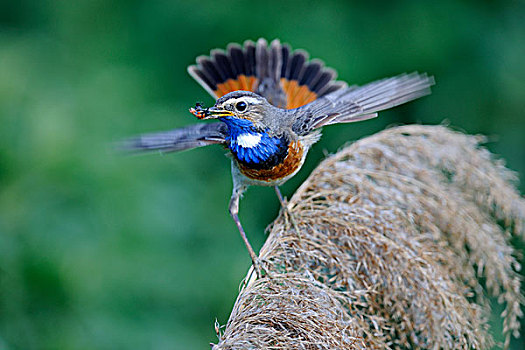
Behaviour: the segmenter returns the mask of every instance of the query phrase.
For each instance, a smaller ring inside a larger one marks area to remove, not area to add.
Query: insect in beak
[[[198,102],[194,105],[196,106],[191,108],[190,107],[189,112],[199,119],[206,119],[208,116],[209,115],[208,108],[203,108],[201,104],[201,103]]]
[[[200,103],[196,103],[195,107],[192,108],[191,107],[189,111],[195,116],[199,119],[214,119],[222,117],[233,116],[232,112],[224,109],[215,107],[203,108],[201,104]]]

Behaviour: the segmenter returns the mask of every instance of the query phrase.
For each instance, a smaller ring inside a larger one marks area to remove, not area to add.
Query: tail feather
[[[281,76],[280,75],[282,64],[282,53],[280,40],[276,39],[272,41],[270,48],[270,52],[269,73],[269,77],[276,82],[279,82]]]
[[[189,74],[207,90],[213,97],[218,98],[232,91],[239,90],[245,90],[255,92],[260,94],[276,105],[290,109],[309,103],[318,98],[346,86],[341,82],[335,81],[336,75],[335,71],[325,67],[321,60],[309,60],[308,52],[301,50],[292,51],[289,45],[280,43],[276,38],[270,44],[264,39],[259,39],[256,43],[248,40],[242,46],[238,44],[230,44],[225,51],[217,49],[211,51],[210,57],[200,56],[197,60],[197,64],[188,67]]]
[[[245,65],[244,55],[242,47],[238,44],[233,43],[228,45],[228,55],[231,60],[231,65],[234,72],[234,76],[236,77],[240,75],[245,75],[247,74],[246,70]]]
[[[256,47],[254,42],[249,40],[244,43],[244,45],[245,65],[246,69],[246,75],[249,76],[255,76],[256,74],[255,70],[256,64]]]
[[[311,87],[312,83],[316,82],[320,75],[323,64],[321,61],[315,59],[310,62],[310,64],[306,66],[300,79],[299,80],[299,85],[308,85],[312,91]]]
[[[215,49],[217,50],[212,50],[211,55],[213,61],[215,61],[215,66],[219,73],[222,81],[226,81],[230,79],[235,79],[237,74],[234,74],[231,63],[231,59],[224,51]]]
[[[318,79],[312,87],[312,90],[320,96],[324,96],[331,92],[338,90],[341,88],[346,86],[346,83],[341,81],[333,81],[336,79],[337,75],[336,71],[328,68],[323,70]]]
[[[302,71],[303,66],[308,59],[308,52],[301,50],[295,51],[290,60],[289,68],[287,70],[287,74],[285,78],[291,80],[298,81],[300,77],[300,74]]]
[[[282,44],[281,47],[281,62],[282,60],[280,75],[278,75],[282,78],[285,78],[287,73],[289,59],[292,54],[292,50],[288,44]]]
[[[257,41],[256,50],[256,74],[257,78],[261,80],[270,77],[269,66],[269,53],[267,48],[267,44],[266,40],[261,38]]]

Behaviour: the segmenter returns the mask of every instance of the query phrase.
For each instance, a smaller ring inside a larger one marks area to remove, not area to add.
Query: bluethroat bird
[[[321,138],[320,128],[332,124],[356,122],[376,117],[378,112],[418,98],[429,93],[434,80],[425,74],[411,73],[380,80],[361,86],[348,86],[343,82],[335,80],[337,72],[325,67],[320,60],[310,60],[306,51],[292,51],[290,47],[275,39],[269,46],[266,40],[260,39],[255,43],[247,40],[243,45],[229,44],[226,51],[212,50],[210,56],[201,56],[196,59],[197,64],[188,67],[189,74],[217,100],[214,106],[205,108],[198,104],[189,111],[199,119],[205,120],[214,119],[213,123],[201,123],[169,131],[143,135],[125,142],[125,148],[133,150],[158,150],[162,152],[180,151],[212,144],[221,144],[229,151],[233,181],[233,191],[229,205],[229,211],[248,250],[254,266],[260,275],[258,259],[247,238],[238,216],[240,197],[249,185],[273,186],[282,205],[284,201],[278,187],[299,171],[311,146]]]

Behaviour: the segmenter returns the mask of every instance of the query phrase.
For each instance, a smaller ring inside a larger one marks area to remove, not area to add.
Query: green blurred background
[[[230,166],[221,147],[209,147],[179,154],[126,157],[113,153],[110,142],[139,133],[167,129],[196,122],[186,110],[198,100],[210,105],[214,100],[186,74],[186,67],[210,49],[261,37],[278,38],[308,52],[338,70],[340,79],[357,84],[415,69],[435,75],[437,83],[431,96],[384,113],[373,121],[326,128],[321,142],[315,146],[300,174],[282,188],[289,197],[327,152],[334,152],[344,144],[396,124],[417,122],[434,125],[445,121],[464,132],[490,135],[489,149],[506,159],[508,167],[525,175],[525,5],[517,1],[379,1],[359,2],[307,1],[144,1],[88,0],[76,1],[1,1],[0,6],[0,349],[207,349],[209,341],[216,341],[213,325],[215,318],[225,324],[250,260],[226,209],[231,191]],[[241,219],[254,246],[260,247],[265,237],[264,230],[278,212],[279,206],[272,189],[252,188],[241,203]],[[496,333],[501,332],[500,307],[493,303],[494,315],[491,322]],[[513,340],[513,349],[524,349],[523,340]]]

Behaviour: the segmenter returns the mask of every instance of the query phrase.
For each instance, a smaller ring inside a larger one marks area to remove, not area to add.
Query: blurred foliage
[[[231,189],[229,163],[219,146],[174,155],[122,157],[111,150],[111,142],[130,135],[175,127],[196,122],[186,110],[197,101],[214,102],[186,73],[186,66],[213,48],[260,37],[277,38],[324,60],[327,65],[338,70],[340,79],[358,84],[407,71],[425,71],[435,75],[437,84],[431,96],[381,114],[378,120],[326,128],[321,142],[313,149],[302,172],[282,188],[289,196],[327,152],[333,152],[346,143],[394,124],[418,122],[430,124],[446,122],[464,132],[489,134],[489,148],[506,160],[510,168],[525,175],[525,21],[525,3],[518,1],[442,1],[433,3],[414,0],[362,2],[266,1],[257,2],[227,1],[20,0],[0,2],[0,349],[171,348],[206,348],[214,339],[213,320],[225,323],[250,260],[226,211]],[[270,188],[252,188],[241,203],[241,218],[254,246],[260,247],[265,237],[263,231],[279,210],[278,202]],[[494,333],[502,330],[494,302]],[[523,339],[513,340],[513,349],[524,349]]]

